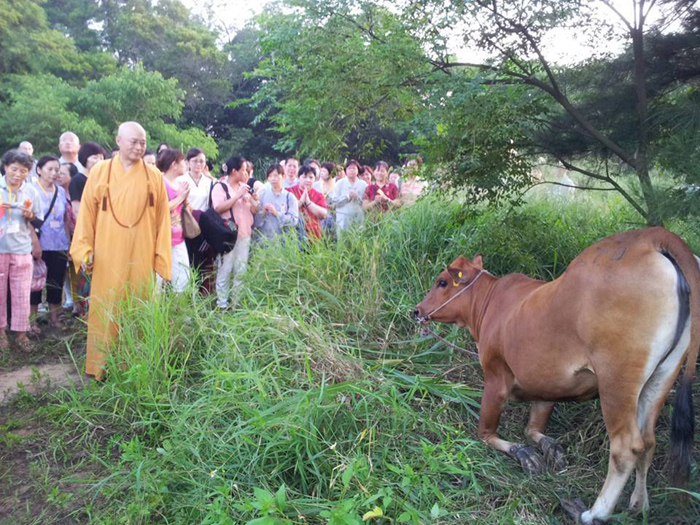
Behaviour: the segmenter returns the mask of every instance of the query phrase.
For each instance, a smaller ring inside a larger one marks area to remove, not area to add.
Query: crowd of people
[[[155,152],[146,149],[146,132],[138,123],[128,122],[118,127],[117,147],[109,153],[99,143],[81,143],[77,135],[68,131],[59,136],[58,155],[45,155],[34,161],[32,144],[26,140],[2,156],[0,184],[0,349],[11,347],[7,332],[8,320],[17,349],[32,351],[29,335],[42,334],[36,317],[40,307],[47,303],[49,325],[62,331],[65,310],[88,318],[87,373],[99,379],[104,376],[104,355],[118,328],[114,322],[114,308],[127,291],[144,294],[155,275],[161,287],[166,280],[175,292],[183,292],[192,278],[198,278],[201,293],[215,293],[219,309],[236,304],[252,245],[264,246],[274,239],[298,243],[300,249],[325,237],[334,238],[363,223],[367,217],[385,213],[414,201],[423,188],[415,176],[420,159],[409,160],[400,173],[381,160],[372,167],[351,159],[341,164],[289,157],[267,167],[263,182],[255,177],[253,162],[234,154],[223,163],[219,179],[202,149],[190,148],[186,153],[161,143]],[[230,248],[217,252],[197,225],[213,213],[236,235]]]

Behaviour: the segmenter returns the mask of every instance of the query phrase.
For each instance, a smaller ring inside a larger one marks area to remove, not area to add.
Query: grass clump
[[[570,205],[534,202],[520,209],[467,210],[459,203],[428,200],[367,224],[362,233],[348,235],[339,243],[317,243],[301,253],[295,243],[281,243],[255,252],[247,270],[245,294],[235,311],[215,311],[212,300],[199,298],[193,289],[182,295],[161,294],[146,303],[132,299],[123,308],[118,346],[110,357],[107,382],[67,392],[51,409],[52,418],[93,450],[110,473],[91,489],[109,502],[96,519],[103,523],[289,524],[294,523],[362,524],[364,520],[379,523],[551,523],[561,519],[558,498],[576,494],[591,503],[604,480],[607,457],[602,422],[590,403],[557,410],[551,430],[569,450],[572,466],[564,475],[546,475],[532,481],[516,465],[475,440],[481,381],[479,367],[440,344],[418,336],[410,314],[438,272],[459,254],[483,253],[488,270],[497,275],[517,271],[543,278],[556,277],[583,248],[604,236],[629,228],[630,214],[616,201]],[[504,413],[502,433],[521,442],[527,410],[521,406]],[[466,335],[453,327],[441,327],[458,345]],[[665,505],[667,493],[652,493],[652,505]],[[651,487],[663,476],[652,472]]]

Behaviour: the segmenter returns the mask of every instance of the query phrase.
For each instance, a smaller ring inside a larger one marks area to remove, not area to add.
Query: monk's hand
[[[81,270],[84,272],[91,272],[93,268],[93,256],[92,252],[89,252],[89,253],[85,255],[81,264]]]

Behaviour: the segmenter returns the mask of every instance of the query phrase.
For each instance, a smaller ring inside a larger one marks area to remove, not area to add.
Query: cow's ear
[[[483,259],[481,254],[478,254],[474,256],[472,263],[475,266],[479,269],[483,269]]]
[[[451,277],[455,286],[460,285],[458,284],[463,284],[467,281],[467,277],[466,272],[459,268],[449,267],[448,266],[447,270]]]

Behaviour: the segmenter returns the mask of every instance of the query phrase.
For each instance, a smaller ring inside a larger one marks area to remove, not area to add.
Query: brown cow
[[[544,460],[558,468],[563,462],[563,448],[543,433],[555,402],[590,399],[598,395],[611,444],[607,479],[593,507],[587,511],[579,499],[572,511],[586,525],[609,517],[631,472],[636,466],[636,485],[630,501],[630,510],[648,509],[646,479],[655,449],[654,425],[667,395],[686,358],[688,363],[675,402],[672,425],[672,481],[683,482],[689,477],[693,432],[692,383],[700,341],[700,268],[691,250],[679,237],[660,227],[618,234],[590,246],[571,263],[562,276],[551,282],[538,281],[521,274],[511,274],[499,279],[484,270],[480,254],[472,262],[461,256],[439,275],[432,289],[413,313],[422,324],[434,321],[466,326],[476,341],[484,374],[484,390],[479,422],[479,437],[492,447],[517,459],[525,469],[536,474],[542,468],[543,458],[536,449],[501,439],[496,433],[505,400],[532,401],[526,435],[544,455]]]

